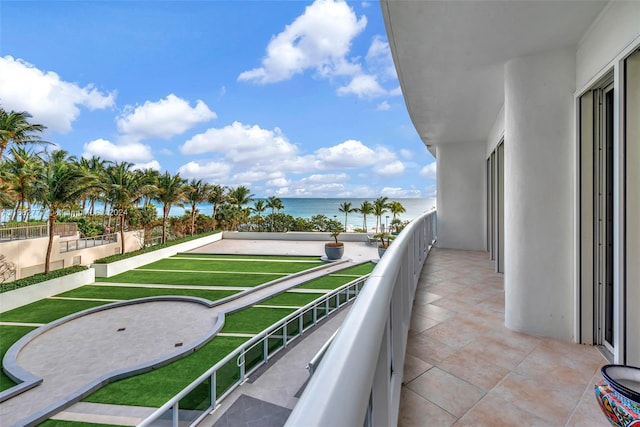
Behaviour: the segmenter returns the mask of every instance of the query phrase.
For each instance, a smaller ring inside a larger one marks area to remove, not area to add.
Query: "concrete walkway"
[[[307,281],[352,265],[352,263],[336,264],[328,265],[323,269],[278,282],[272,286],[262,288],[223,304],[210,308],[193,302],[173,301],[155,301],[106,310],[84,316],[56,327],[29,342],[18,355],[16,362],[20,366],[35,375],[43,378],[43,384],[0,404],[0,417],[3,425],[24,425],[32,415],[43,411],[48,412],[82,398],[81,390],[116,371],[151,363],[175,353],[178,347],[186,348],[210,334],[220,313],[232,312],[257,303],[271,296]],[[375,249],[363,243],[355,243],[346,247],[345,256],[363,261],[375,258]],[[222,250],[220,243],[242,243],[247,247],[256,248],[250,241],[221,241],[196,250],[199,253],[213,253],[212,248],[231,254],[228,248]],[[282,246],[270,241],[269,250],[274,254],[283,254]],[[313,244],[317,255],[317,247],[320,242],[301,242]],[[349,250],[349,246],[356,248],[353,252]],[[288,248],[292,242],[284,242]]]

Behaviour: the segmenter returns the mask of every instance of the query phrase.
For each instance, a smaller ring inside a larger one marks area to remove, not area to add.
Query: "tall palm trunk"
[[[191,214],[191,235],[194,235],[195,233],[195,222],[196,206],[194,205],[192,205]]]
[[[54,226],[57,215],[57,207],[51,206],[51,212],[49,216],[49,237],[47,249],[46,253],[45,266],[45,274],[49,273],[50,269],[50,261],[53,243],[54,237]]]
[[[125,216],[123,212],[120,212],[120,229],[121,249],[121,254],[125,254],[125,243],[124,232]]]
[[[163,208],[163,218],[162,237],[162,243],[166,243],[166,226],[169,210],[168,206],[165,205]]]

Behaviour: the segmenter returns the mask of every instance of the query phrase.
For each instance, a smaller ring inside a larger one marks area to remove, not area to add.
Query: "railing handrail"
[[[137,427],[143,427],[152,425],[152,423],[177,404],[186,396],[228,363],[235,358],[243,357],[247,350],[253,347],[284,327],[293,320],[322,305],[331,298],[352,287],[357,287],[362,282],[366,281],[369,275],[364,275],[341,286],[327,293],[318,299],[307,304],[257,334],[234,350],[201,375],[141,422]],[[237,382],[217,398],[217,402],[223,399],[231,393],[240,384]],[[302,335],[303,331],[301,329],[297,335]],[[297,337],[292,337],[288,343]],[[257,369],[256,365],[253,369]]]
[[[408,328],[406,309],[410,313],[418,278],[427,253],[435,238],[435,211],[430,211],[412,221],[394,241],[369,277],[363,289],[348,314],[287,421],[286,426],[340,426],[391,425],[397,418],[400,388]],[[388,341],[400,341],[390,344],[384,344],[383,337]],[[395,303],[391,298],[399,298],[401,304]]]
[[[14,226],[0,226],[0,240],[23,240],[33,238],[47,237],[49,234],[49,228],[48,224],[38,224],[34,225]],[[54,235],[59,235],[63,237],[71,236],[77,233],[78,230],[77,223],[54,223]]]

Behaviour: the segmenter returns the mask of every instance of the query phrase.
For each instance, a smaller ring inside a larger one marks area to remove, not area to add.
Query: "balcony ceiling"
[[[556,49],[576,46],[582,36],[606,5],[607,1],[572,0],[568,1],[476,1],[380,0],[389,42],[407,107],[415,127],[426,145],[454,142],[485,141],[504,101],[504,64],[511,58]]]

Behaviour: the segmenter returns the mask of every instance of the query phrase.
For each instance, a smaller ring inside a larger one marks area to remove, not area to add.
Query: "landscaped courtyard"
[[[0,314],[0,333],[3,338],[0,345],[2,357],[12,344],[37,327],[77,312],[106,304],[139,298],[162,296],[179,296],[196,297],[211,301],[218,301],[272,281],[324,265],[317,257],[256,256],[192,254],[180,254],[173,256],[79,288]],[[217,362],[257,334],[309,303],[323,297],[327,293],[371,272],[375,264],[366,263],[338,271],[309,281],[242,309],[226,315],[224,325],[214,338],[186,356],[149,372],[110,383],[86,397],[83,401],[106,404],[151,407],[160,407]],[[238,368],[234,360],[219,371],[216,388],[220,394],[239,377]],[[200,387],[189,394],[181,403],[181,407],[199,409],[208,397],[208,387]],[[15,383],[3,373],[0,377],[0,391],[10,389]],[[297,323],[285,325],[282,334],[293,336],[299,332]],[[269,349],[277,349],[283,345],[275,334],[268,342]],[[68,420],[48,420],[45,425],[70,425]],[[332,308],[347,300],[340,296]],[[248,354],[247,358],[258,358],[257,351],[255,355]],[[89,425],[84,422],[71,425]]]

